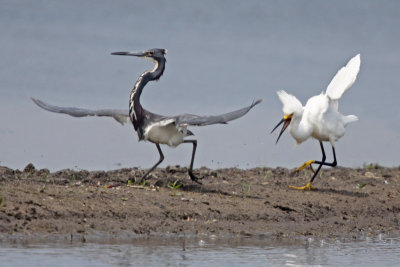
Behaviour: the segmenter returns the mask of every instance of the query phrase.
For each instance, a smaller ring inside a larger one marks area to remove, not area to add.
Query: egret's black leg
[[[325,163],[326,157],[324,149],[323,144],[324,143],[320,142],[321,149],[323,157],[322,156],[322,161],[315,161],[316,164],[319,164],[319,166],[315,173],[314,174],[310,181],[310,185],[311,184],[320,170],[322,166],[323,165],[333,167],[337,166],[337,163],[335,149],[333,145],[332,148],[332,149],[334,160],[332,163]]]
[[[333,167],[337,166],[337,163],[335,149],[333,145],[332,148],[332,149],[334,160],[332,163],[326,163],[324,159],[325,157],[326,159],[325,154],[322,142],[320,142],[321,149],[323,154],[323,158],[322,162],[320,161],[316,161],[313,163],[320,164],[327,166]]]
[[[327,164],[325,163],[326,159],[326,155],[324,149],[323,144],[320,140],[320,145],[322,153],[322,160],[320,161],[316,161],[313,163],[319,164],[319,165],[317,169],[311,179],[309,183],[311,186],[311,184],[319,172],[322,166],[323,165]]]
[[[197,183],[202,184],[199,180],[193,173],[193,166],[195,155],[197,144],[197,140],[184,140],[184,143],[192,143],[193,145],[192,155],[191,160],[190,166],[188,172],[191,179],[193,181]]]
[[[159,161],[148,171],[144,174],[141,180],[141,182],[146,179],[146,178],[160,163],[164,160],[164,156],[161,149],[159,144],[156,144],[156,146],[158,150],[160,157]]]
[[[333,167],[337,166],[337,162],[336,158],[335,149],[333,145],[332,148],[334,160],[332,163],[326,163],[326,155],[324,149],[323,144],[320,140],[320,145],[322,153],[322,160],[320,161],[315,161],[313,160],[306,163],[307,165],[305,166],[312,164],[319,164],[318,168],[317,169],[312,177],[310,181],[306,186],[300,187],[290,186],[291,188],[303,190],[307,189],[310,190],[312,189],[311,185],[313,181],[319,172],[323,165]]]

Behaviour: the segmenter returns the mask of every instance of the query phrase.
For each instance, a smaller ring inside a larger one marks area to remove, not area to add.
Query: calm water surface
[[[260,240],[218,241],[197,239],[193,240],[175,239],[134,241],[130,243],[117,243],[113,242],[105,243],[48,243],[20,244],[1,244],[0,253],[1,266],[132,266],[156,265],[169,266],[249,266],[284,265],[289,266],[310,265],[359,266],[394,266],[399,265],[400,253],[400,238],[378,238],[367,238],[361,241],[346,242],[317,240],[311,239],[291,242]]]

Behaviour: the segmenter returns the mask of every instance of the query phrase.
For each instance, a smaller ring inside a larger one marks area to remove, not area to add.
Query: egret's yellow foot
[[[315,163],[315,160],[310,160],[306,162],[302,165],[296,169],[296,172],[298,172],[302,170],[308,166],[310,166],[310,168],[315,174],[315,172],[311,164]]]
[[[301,190],[313,190],[313,188],[311,186],[311,182],[308,183],[308,184],[302,187],[290,186],[289,187],[294,189]]]

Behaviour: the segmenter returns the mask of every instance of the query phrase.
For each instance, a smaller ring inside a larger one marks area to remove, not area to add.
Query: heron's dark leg
[[[190,166],[188,172],[191,179],[193,181],[197,183],[201,184],[201,183],[197,177],[193,174],[193,166],[195,155],[197,144],[197,140],[184,140],[184,143],[192,143],[193,145],[192,155],[191,160]]]
[[[156,144],[156,146],[158,150],[160,157],[159,161],[149,170],[144,174],[141,180],[141,182],[146,179],[146,178],[160,163],[164,160],[164,156],[161,149],[159,144]]]
[[[332,163],[326,163],[326,155],[324,149],[323,144],[320,140],[320,145],[322,153],[322,159],[321,161],[317,161],[313,160],[307,162],[305,166],[306,166],[316,163],[314,164],[319,164],[318,168],[317,169],[314,173],[310,181],[306,186],[300,187],[290,186],[291,188],[303,190],[307,189],[310,190],[312,189],[311,185],[313,181],[318,174],[320,170],[323,165],[333,167],[337,166],[337,164],[335,150],[334,146],[332,146],[332,148],[334,160]],[[300,166],[299,170],[301,168]]]

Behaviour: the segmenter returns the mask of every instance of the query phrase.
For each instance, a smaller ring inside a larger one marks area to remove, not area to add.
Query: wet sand
[[[142,175],[145,171],[135,168],[110,171],[84,171],[64,170],[51,173],[47,169],[38,170],[31,164],[21,171],[0,166],[0,239],[12,236],[35,236],[78,235],[82,236],[105,235],[120,236],[177,235],[228,237],[226,236],[288,238],[308,237],[325,238],[357,238],[361,236],[373,236],[381,233],[398,235],[400,231],[400,168],[383,168],[376,164],[357,169],[340,168],[324,169],[316,179],[313,185],[316,189],[312,191],[302,191],[291,189],[289,185],[302,186],[309,181],[311,173],[309,169],[297,173],[284,168],[256,168],[245,170],[233,168],[213,170],[205,168],[196,169],[194,173],[203,178],[201,185],[192,182],[187,175],[186,168],[175,166],[155,170],[145,186],[126,182]]]

